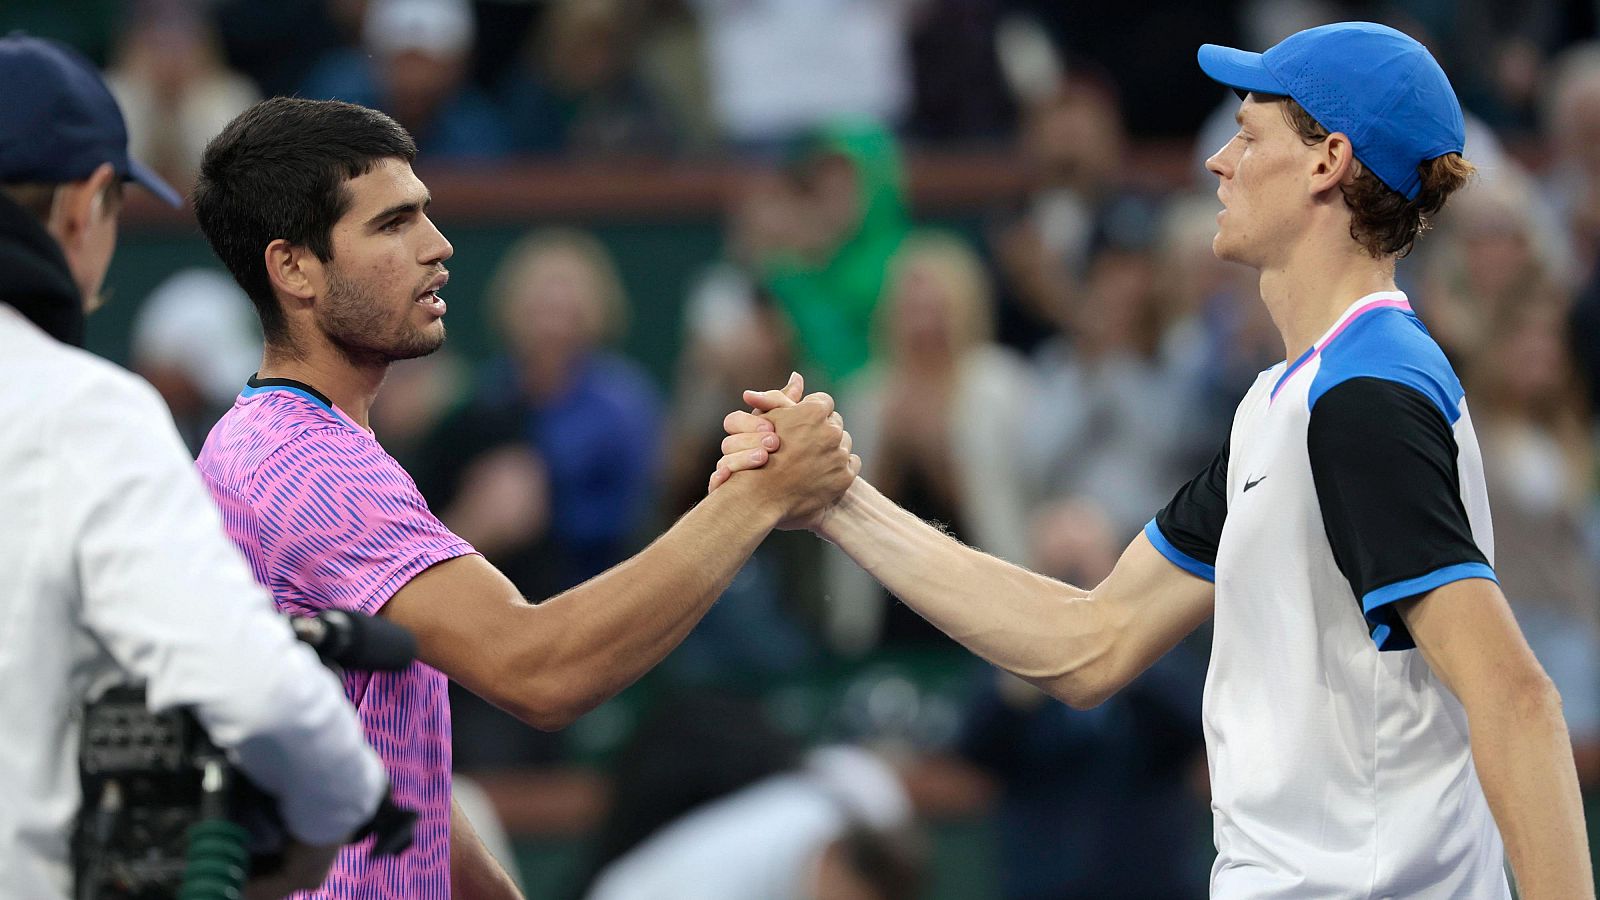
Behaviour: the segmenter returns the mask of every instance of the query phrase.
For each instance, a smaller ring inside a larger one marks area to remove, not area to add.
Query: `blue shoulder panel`
[[[1452,426],[1459,418],[1463,388],[1443,352],[1414,313],[1397,307],[1371,310],[1356,319],[1321,350],[1321,365],[1309,389],[1308,404],[1312,409],[1320,397],[1338,384],[1354,378],[1371,377],[1395,382],[1413,388],[1434,402]]]

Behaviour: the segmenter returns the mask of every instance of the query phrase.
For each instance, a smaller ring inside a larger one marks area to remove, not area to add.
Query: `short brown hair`
[[[1431,227],[1431,219],[1444,205],[1450,195],[1464,186],[1475,172],[1475,167],[1459,154],[1451,153],[1422,162],[1419,167],[1421,187],[1416,197],[1410,200],[1383,182],[1369,169],[1356,160],[1356,177],[1340,187],[1351,213],[1350,234],[1374,259],[1389,255],[1407,256],[1419,235]],[[1330,133],[1293,99],[1283,98],[1283,111],[1286,120],[1308,146],[1321,143]]]

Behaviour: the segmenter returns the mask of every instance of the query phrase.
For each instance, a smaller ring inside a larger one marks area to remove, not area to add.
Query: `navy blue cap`
[[[75,50],[53,41],[16,33],[0,38],[0,85],[4,85],[5,99],[0,104],[0,183],[63,183],[85,179],[100,165],[109,162],[119,177],[137,182],[174,207],[183,204],[181,195],[152,171],[129,157],[127,129],[120,108],[94,66]]]
[[[1260,54],[1208,44],[1198,50],[1198,64],[1208,76],[1239,91],[1291,97],[1329,132],[1342,132],[1350,139],[1355,156],[1385,184],[1412,200],[1422,187],[1418,167],[1427,160],[1464,150],[1464,122],[1461,107],[1443,70],[1425,47],[1400,31],[1374,23],[1346,21],[1300,31]]]

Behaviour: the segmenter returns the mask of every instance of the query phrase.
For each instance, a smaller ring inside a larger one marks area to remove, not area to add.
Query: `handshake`
[[[708,493],[715,491],[741,472],[752,471],[739,480],[749,480],[760,504],[777,512],[777,528],[818,530],[834,506],[856,480],[862,460],[851,452],[852,442],[830,395],[821,392],[805,395],[803,378],[795,372],[781,390],[746,391],[743,398],[753,407],[753,412],[734,411],[723,419],[727,436],[720,445],[723,455],[709,481]]]

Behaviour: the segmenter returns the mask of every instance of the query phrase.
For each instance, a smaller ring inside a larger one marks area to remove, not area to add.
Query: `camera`
[[[144,685],[130,684],[111,687],[84,706],[79,761],[82,801],[70,844],[77,900],[152,900],[177,897],[193,900],[238,897],[249,876],[269,874],[282,865],[282,854],[289,842],[275,799],[254,785],[208,737],[195,714],[185,706],[156,713],[149,711]],[[315,616],[290,618],[296,637],[316,649],[323,663],[333,670],[395,671],[407,667],[415,656],[415,643],[410,633],[388,621],[332,609]],[[410,846],[416,815],[385,797],[371,821],[352,837],[352,842],[373,836],[372,856],[396,855]]]

